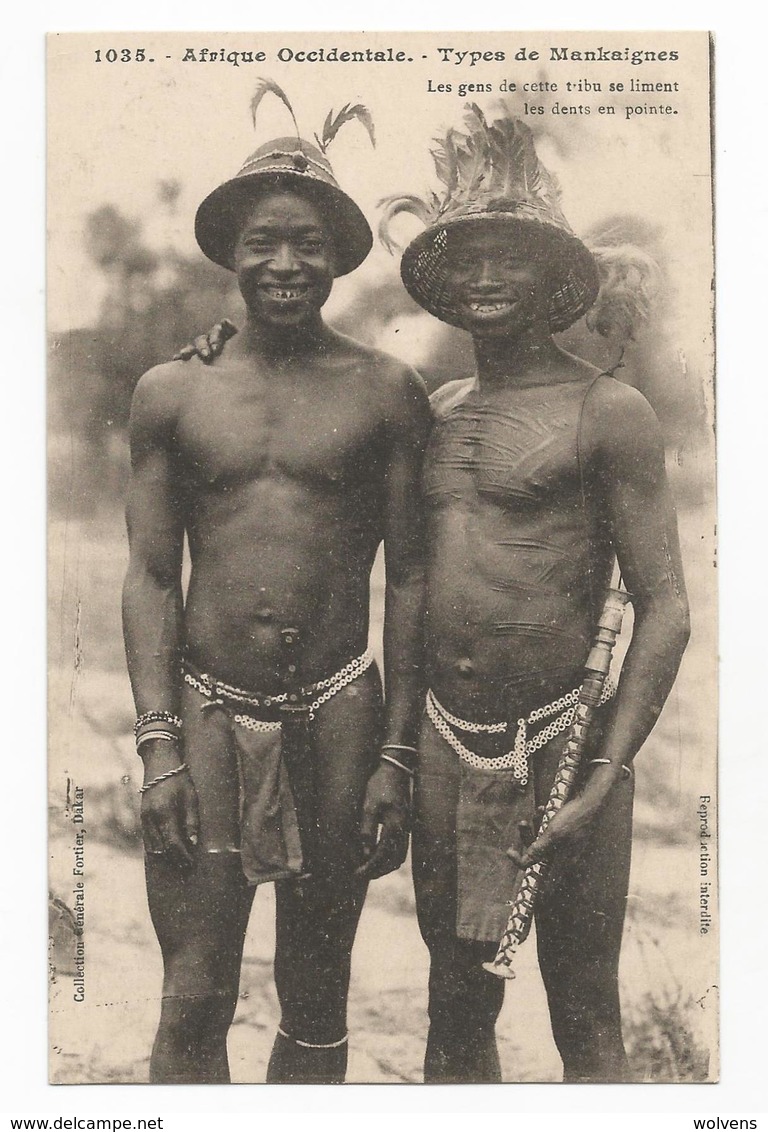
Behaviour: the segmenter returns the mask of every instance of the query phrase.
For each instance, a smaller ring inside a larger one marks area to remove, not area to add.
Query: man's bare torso
[[[549,691],[569,682],[585,659],[592,632],[595,605],[609,579],[612,555],[596,521],[588,471],[589,451],[583,451],[582,411],[595,381],[609,381],[581,362],[555,382],[486,392],[468,383],[452,383],[433,398],[437,417],[425,463],[424,484],[428,529],[427,660],[431,685],[448,706],[472,716],[498,716],[508,687],[519,689],[519,699],[532,705],[550,698]]]
[[[268,373],[254,372],[254,363],[231,352],[213,367],[173,363],[166,368],[168,382],[178,388],[173,457],[193,567],[183,617],[186,649],[193,663],[234,684],[266,689],[274,686],[281,670],[281,629],[298,626],[304,643],[304,676],[309,680],[325,676],[365,648],[368,634],[368,590],[370,569],[383,532],[383,483],[386,464],[386,423],[388,399],[395,396],[392,361],[340,338],[335,349],[303,371],[277,367]]]

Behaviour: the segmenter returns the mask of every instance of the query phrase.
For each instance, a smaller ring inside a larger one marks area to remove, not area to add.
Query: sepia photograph
[[[719,1080],[717,693],[711,41],[707,32],[504,31],[496,32],[51,33],[47,39],[47,101],[49,1081],[53,1084],[288,1084],[705,1083]]]

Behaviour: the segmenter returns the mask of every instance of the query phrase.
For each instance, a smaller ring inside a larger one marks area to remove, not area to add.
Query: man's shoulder
[[[157,364],[143,373],[137,384],[136,389],[146,393],[158,395],[176,388],[186,379],[191,369],[196,368],[193,363],[174,360]]]
[[[406,375],[411,375],[416,372],[408,363],[378,348],[359,341],[343,334],[337,333],[336,337],[338,345],[350,360],[365,365],[372,374],[393,382],[404,379]]]
[[[375,347],[364,344],[343,335],[339,335],[340,344],[355,372],[362,371],[369,389],[375,389],[383,396],[385,404],[404,399],[409,402],[416,398],[427,403],[427,393],[423,380],[418,372],[406,362]]]
[[[598,374],[592,385],[590,392],[591,407],[596,416],[609,420],[616,427],[634,427],[640,421],[656,421],[656,416],[648,400],[638,389],[607,374]]]
[[[591,437],[591,445],[596,451],[625,462],[629,459],[638,459],[658,450],[662,443],[660,424],[654,410],[646,398],[638,389],[607,375],[600,375],[591,388],[586,407],[587,435]]]
[[[430,404],[434,418],[441,420],[463,401],[475,386],[475,376],[452,380],[439,387],[430,396]]]
[[[188,388],[190,369],[190,363],[171,361],[156,365],[145,372],[140,378],[134,390],[132,414],[160,418],[169,416],[177,411],[185,384]]]

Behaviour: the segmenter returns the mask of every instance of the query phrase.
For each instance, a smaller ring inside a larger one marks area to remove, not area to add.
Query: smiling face
[[[240,290],[251,316],[260,324],[277,328],[298,328],[316,323],[331,290],[335,275],[333,244],[319,208],[307,199],[290,191],[274,191],[258,198],[243,214],[233,253],[233,264]]]
[[[510,240],[510,226],[504,222],[490,220],[483,224],[459,225],[448,231],[448,247],[446,253],[446,285],[462,326],[476,337],[516,335],[547,319],[551,287],[549,262],[542,254],[541,244]]]

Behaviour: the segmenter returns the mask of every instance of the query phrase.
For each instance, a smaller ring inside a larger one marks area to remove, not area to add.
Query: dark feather
[[[484,131],[478,131],[462,140],[463,144],[457,147],[457,154],[459,177],[459,188],[456,195],[456,200],[462,202],[471,201],[480,191],[489,171],[488,150],[488,143]]]
[[[451,195],[456,189],[458,182],[458,162],[455,138],[457,133],[450,128],[443,139],[438,138],[434,139],[438,148],[431,151],[438,177],[446,187],[447,196]]]
[[[534,184],[538,173],[538,164],[530,130],[516,119],[497,119],[488,130],[489,147],[492,166],[493,192],[504,198],[526,199],[535,192]]]
[[[332,117],[333,111],[329,112],[324,124],[321,138],[317,138],[320,150],[324,153],[337,134],[342,125],[353,120],[358,120],[363,126],[367,132],[373,147],[376,145],[374,125],[370,112],[363,104],[347,105],[339,111],[335,118]]]
[[[266,94],[271,93],[275,95],[287,108],[291,115],[294,125],[297,137],[300,137],[299,127],[291,104],[286,94],[278,84],[270,79],[259,79],[256,89],[252,97],[250,106],[254,128],[256,124],[257,111],[262,101]]]
[[[471,133],[475,133],[478,130],[485,132],[488,128],[488,124],[482,111],[476,103],[468,103],[465,107],[465,111],[464,120]]]
[[[439,213],[442,203],[440,199],[434,191],[430,191],[427,200],[427,206],[431,216],[436,217]]]

